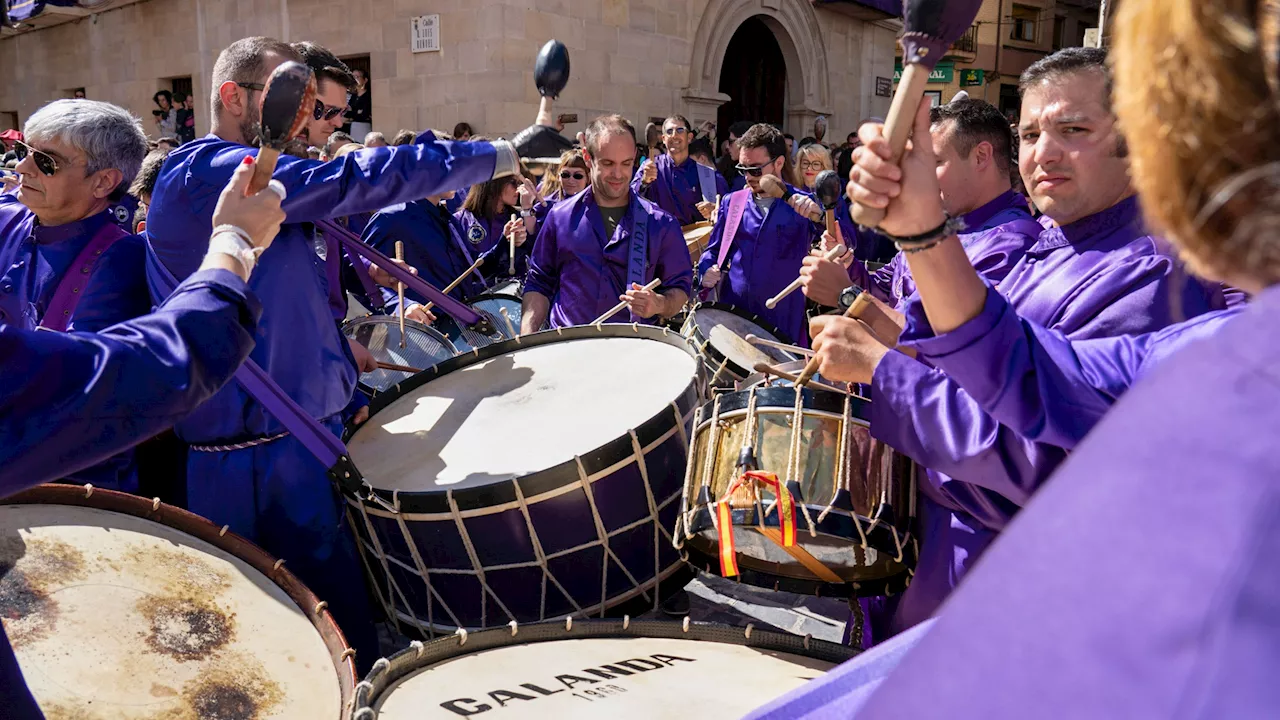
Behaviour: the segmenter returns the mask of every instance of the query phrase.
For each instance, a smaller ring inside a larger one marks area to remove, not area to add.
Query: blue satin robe
[[[403,241],[406,262],[417,269],[421,279],[442,291],[471,266],[478,254],[473,255],[470,244],[462,239],[460,224],[442,207],[421,199],[386,208],[374,215],[366,227],[362,241],[390,256],[394,256],[395,241]],[[462,301],[485,290],[482,266],[479,272],[469,274],[450,295]],[[395,290],[383,287],[382,294],[387,314],[396,314],[398,310],[398,296]],[[425,304],[428,300],[409,288],[405,290],[406,304],[413,303]]]

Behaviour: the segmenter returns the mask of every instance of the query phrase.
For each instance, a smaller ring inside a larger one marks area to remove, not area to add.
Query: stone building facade
[[[558,38],[570,48],[572,77],[555,109],[579,115],[580,122],[565,129],[570,136],[596,114],[619,111],[641,126],[652,117],[683,111],[694,123],[716,119],[719,108],[731,98],[720,89],[746,69],[726,66],[726,49],[747,20],[767,26],[785,67],[777,68],[785,113],[777,121],[798,137],[810,134],[816,115],[829,117],[828,142],[839,143],[863,118],[887,113],[898,23],[891,13],[900,0],[112,0],[89,11],[32,19],[32,27],[3,30],[0,51],[0,129],[21,123],[43,104],[84,87],[87,97],[118,103],[147,120],[144,124],[151,131],[152,96],[157,90],[189,86],[196,99],[197,134],[207,133],[210,71],[220,49],[238,38],[254,35],[318,42],[370,72],[374,128],[390,135],[399,129],[450,128],[464,120],[483,135],[510,135],[532,122],[538,99],[531,74],[536,51],[547,39]],[[439,15],[439,51],[413,52],[410,25],[414,16]]]

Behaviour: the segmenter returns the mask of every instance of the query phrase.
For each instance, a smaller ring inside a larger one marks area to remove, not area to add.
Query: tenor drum
[[[858,651],[838,644],[780,633],[700,623],[683,624],[663,621],[574,621],[520,625],[445,638],[412,647],[378,662],[357,690],[352,720],[411,720],[459,717],[501,710],[495,717],[576,719],[613,718],[620,720],[689,717],[732,720],[820,676]]]
[[[442,325],[450,339],[461,353],[514,338],[520,334],[522,314],[522,287],[517,280],[507,280],[467,300],[467,304],[490,321],[494,329],[493,334],[485,335],[465,327],[448,317],[442,319]]]
[[[738,392],[723,393],[699,409],[696,418],[681,515],[674,534],[693,565],[715,574],[732,574],[722,554],[731,543],[740,579],[751,584],[795,593],[837,596],[894,594],[904,589],[916,560],[916,543],[913,535],[917,465],[869,435],[870,400],[828,389],[760,384]],[[777,484],[760,477],[745,477],[737,466],[747,444],[760,472],[776,476]],[[785,544],[788,514],[794,531],[794,545]],[[731,527],[725,527],[724,513],[731,517]]]
[[[445,335],[434,329],[421,323],[406,319],[404,323],[404,335],[405,347],[401,347],[400,321],[398,317],[382,315],[372,315],[347,321],[343,326],[344,335],[366,347],[377,361],[421,369],[430,367],[457,354],[457,349]],[[359,381],[363,390],[369,395],[384,391],[408,378],[412,373],[404,371],[378,369],[372,372],[361,374]]]
[[[696,267],[701,256],[710,242],[710,237],[715,225],[709,221],[702,221],[689,224],[682,227],[684,237],[692,262]]]
[[[568,614],[593,615],[654,605],[686,581],[669,531],[676,519],[687,448],[686,427],[698,401],[699,367],[690,347],[679,335],[655,327],[607,325],[553,330],[481,348],[437,365],[373,399],[369,421],[347,432],[349,455],[363,476],[364,490],[347,496],[362,554],[386,613],[406,632],[422,634],[534,621]]]
[[[754,345],[746,340],[748,334],[785,344],[792,344],[782,333],[762,318],[726,304],[716,303],[703,303],[689,310],[680,333],[694,345],[706,366],[711,385],[717,387],[730,387],[755,372],[754,367],[758,362],[773,365],[796,361],[796,355],[774,348]]]
[[[178,508],[126,494],[83,487],[44,485],[0,502],[0,617],[33,695],[47,717],[87,720],[153,720],[157,718],[341,718],[346,714],[355,680],[351,651],[324,605],[286,569],[250,542]]]

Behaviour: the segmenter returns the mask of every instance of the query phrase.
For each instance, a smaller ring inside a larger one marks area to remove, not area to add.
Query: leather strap
[[[63,275],[39,324],[42,329],[65,332],[100,256],[116,242],[128,235],[111,221],[107,219],[76,257]]]

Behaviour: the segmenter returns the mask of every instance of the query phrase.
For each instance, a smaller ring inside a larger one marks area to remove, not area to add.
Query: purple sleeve
[[[722,201],[722,208],[718,215],[706,248],[700,257],[696,270],[696,276],[700,278],[713,266],[718,258],[725,227],[727,215],[727,204]]]
[[[192,274],[156,312],[107,329],[98,334],[27,331],[0,324],[0,497],[87,468],[162,431],[191,411],[228,381],[250,352],[261,309],[240,278],[222,269]]]
[[[658,253],[655,265],[655,276],[662,279],[660,291],[680,290],[690,296],[692,288],[693,274],[691,259],[678,222],[670,216],[663,214],[654,219],[658,236],[656,246]]]
[[[1104,338],[1072,342],[1059,332],[1046,329],[1018,317],[1002,294],[988,290],[985,306],[979,316],[951,332],[938,336],[903,339],[903,344],[914,349],[959,386],[991,417],[1026,439],[1071,450],[1086,435],[1134,380],[1149,346],[1151,335]]]
[[[525,277],[524,290],[536,292],[553,301],[559,286],[558,249],[557,222],[555,216],[548,215],[546,223],[541,227],[537,241],[529,257],[528,271]]]
[[[1221,285],[1217,283],[1207,284],[1191,276],[1168,255],[1154,254],[1139,257],[1107,271],[1097,273],[1090,282],[1077,289],[1074,296],[1066,299],[1061,314],[1052,320],[1050,326],[1060,328],[1072,339],[1147,333],[1225,306]]]
[[[900,253],[889,263],[874,272],[869,272],[864,262],[855,258],[847,270],[852,283],[871,293],[877,298],[891,306],[895,305],[898,301],[893,295],[892,287],[895,269],[904,261]]]

